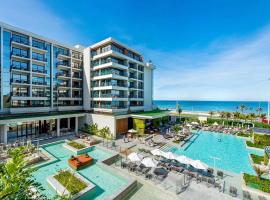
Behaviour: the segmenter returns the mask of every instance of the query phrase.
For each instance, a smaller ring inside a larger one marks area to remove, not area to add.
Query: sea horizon
[[[266,101],[248,101],[244,100],[240,101],[233,101],[211,100],[154,100],[154,105],[161,109],[164,109],[175,110],[176,106],[176,102],[178,102],[183,111],[201,112],[218,111],[233,112],[240,111],[237,107],[239,108],[240,105],[244,105],[248,108],[243,112],[246,113],[256,113],[256,109],[259,107],[263,108],[262,109],[261,113],[267,113],[268,102]]]

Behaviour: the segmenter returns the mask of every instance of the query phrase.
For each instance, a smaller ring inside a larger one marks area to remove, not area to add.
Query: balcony
[[[133,85],[130,85],[129,88],[133,89],[137,89],[137,86]]]
[[[15,83],[24,84],[29,84],[28,81],[29,80],[19,79],[13,79],[12,77],[11,82],[11,83]]]
[[[13,56],[22,57],[20,58],[25,58],[29,59],[29,56],[27,52],[23,51],[12,51],[11,54]]]
[[[16,64],[12,64],[11,67],[11,69],[23,71],[28,71],[28,69],[29,71],[28,66],[24,66]]]
[[[46,51],[47,49],[45,43],[36,41],[34,40],[32,40],[32,47],[42,50]]]
[[[13,92],[12,91],[11,96],[16,97],[28,97],[28,93],[17,92]]]
[[[32,72],[38,73],[47,74],[47,70],[43,69],[36,69],[32,68]]]
[[[28,38],[23,37],[19,36],[14,36],[11,38],[11,42],[15,42],[16,43],[25,45],[29,46],[30,43]]]
[[[56,63],[57,67],[61,67],[70,68],[70,66],[68,62],[62,62],[60,61]]]
[[[72,88],[82,88],[82,85],[74,84],[73,83]]]
[[[129,78],[136,79],[137,79],[137,76],[133,74],[131,74],[130,73]]]
[[[39,92],[35,93],[33,91],[32,96],[33,97],[48,97],[48,94],[47,94],[43,92]]]
[[[62,77],[66,78],[70,78],[70,74],[65,72],[57,72],[56,75],[56,77],[61,78]]]
[[[83,67],[80,65],[76,63],[72,63],[72,69],[81,71],[82,69],[83,71]]]
[[[127,109],[127,106],[116,106],[108,105],[98,104],[94,104],[93,108],[94,106],[94,108],[103,109]]]
[[[81,55],[76,54],[72,54],[72,58],[74,59],[81,60],[83,59],[83,56]]]
[[[70,84],[67,82],[60,82],[58,85],[58,87],[70,87]]]
[[[32,80],[32,84],[34,85],[38,85],[43,86],[47,85],[47,82],[45,81],[36,81]]]
[[[33,54],[32,57],[33,60],[44,62],[47,62],[47,58],[46,58],[42,56],[38,56]]]
[[[60,93],[59,92],[58,97],[65,98],[69,98],[71,96],[67,93]]]
[[[106,86],[112,86],[123,87],[127,87],[127,84],[123,84],[117,83],[119,84],[113,83],[101,83],[100,85],[101,87]]]
[[[71,56],[70,53],[71,52],[65,51],[57,51],[56,56],[59,57],[68,57],[69,58]]]
[[[72,97],[75,98],[82,98],[83,96],[78,94],[76,95],[77,94],[73,94]]]

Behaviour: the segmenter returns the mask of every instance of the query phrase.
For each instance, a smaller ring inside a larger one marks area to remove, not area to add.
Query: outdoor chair
[[[219,193],[220,192],[222,191],[222,187],[220,183],[219,182],[215,182],[214,185],[214,187],[219,189]]]
[[[213,178],[209,178],[207,182],[208,186],[208,187],[216,185],[215,184],[215,179]]]
[[[243,199],[247,200],[251,200],[251,196],[249,192],[247,191],[243,191]]]
[[[263,196],[260,196],[259,194],[258,199],[261,200],[267,200],[267,198]]]
[[[224,174],[223,173],[223,172],[218,170],[217,173],[217,177],[221,179],[223,179]]]
[[[233,197],[237,197],[237,189],[235,187],[231,186],[230,187],[229,194]]]
[[[209,176],[213,176],[214,170],[213,168],[208,168],[207,171],[207,175]]]

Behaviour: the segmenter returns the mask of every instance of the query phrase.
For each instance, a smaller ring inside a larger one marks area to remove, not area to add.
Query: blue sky
[[[9,1],[0,0],[0,20],[62,42],[69,44],[82,44],[86,46],[110,36],[115,38],[143,53],[146,60],[152,59],[156,66],[155,74],[154,99],[215,100],[266,100],[270,94],[270,81],[267,81],[270,76],[270,1],[258,0],[254,1],[238,0],[215,0],[195,1],[191,0],[143,1],[126,0],[104,1],[77,0],[79,1],[31,0],[24,1],[18,0]]]

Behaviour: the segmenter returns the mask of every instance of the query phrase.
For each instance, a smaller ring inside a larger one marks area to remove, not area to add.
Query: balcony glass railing
[[[34,97],[46,97],[49,95],[47,94],[42,92],[38,93],[39,92],[33,92],[32,95]]]
[[[74,88],[82,88],[82,85],[74,84],[71,86]]]
[[[43,69],[32,68],[33,73],[34,72],[46,74],[47,72],[47,70]]]
[[[70,77],[70,74],[65,72],[57,72],[56,75],[58,78],[59,76],[66,77]]]
[[[98,104],[94,104],[94,108],[109,109],[125,109],[128,107],[126,106],[116,106],[110,105]]]
[[[32,43],[32,47],[38,48],[39,49],[46,50],[46,46],[44,42],[41,42],[33,40]]]
[[[17,56],[25,58],[29,58],[28,52],[23,50],[14,50],[10,53],[12,54],[10,55]]]
[[[69,97],[71,96],[67,93],[60,93],[59,92],[58,97]]]
[[[69,63],[68,62],[64,62],[60,61],[56,63],[58,65],[56,66],[61,66],[70,67]]]
[[[32,83],[32,84],[37,85],[47,85],[47,82],[45,81],[37,81],[33,80]]]
[[[32,57],[32,59],[40,61],[47,62],[47,57],[46,59],[43,55],[39,54],[34,54],[33,52]]]
[[[28,80],[22,79],[12,78],[11,81],[11,83],[17,83],[28,84]]]
[[[27,97],[28,95],[28,93],[16,92],[12,92],[12,94],[10,95],[17,97]]]
[[[21,70],[24,71],[28,71],[28,66],[27,65],[13,64],[11,65],[11,69]]]
[[[105,83],[101,82],[100,85],[101,86],[114,86],[123,87],[127,87],[127,84],[116,83],[106,82]],[[96,87],[98,87],[97,85]]]
[[[70,52],[66,50],[58,50],[57,52],[57,56],[62,55],[66,56],[70,56]]]
[[[11,39],[12,42],[21,43],[19,44],[29,45],[30,43],[29,44],[29,39],[28,38],[16,35],[13,35],[13,37]]]

